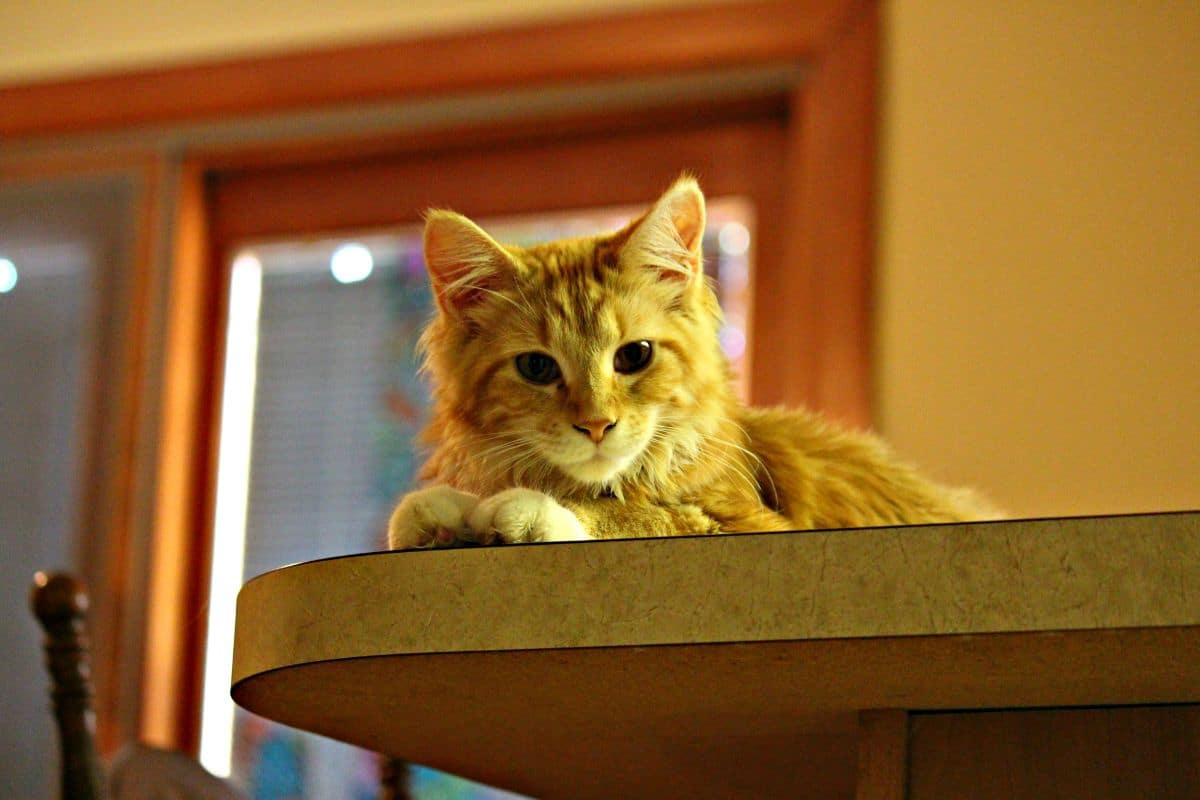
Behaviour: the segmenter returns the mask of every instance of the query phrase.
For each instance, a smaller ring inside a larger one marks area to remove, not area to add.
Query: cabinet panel
[[[1200,795],[1200,705],[1179,705],[1110,708],[916,714],[911,716],[910,741],[909,799],[918,800],[971,797],[975,800],[1020,798],[1120,800],[1139,798],[1193,800]]]

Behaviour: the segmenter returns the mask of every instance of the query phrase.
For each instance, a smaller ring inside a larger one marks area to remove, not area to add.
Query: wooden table
[[[850,530],[629,540],[357,555],[290,566],[251,580],[239,595],[232,695],[246,709],[281,722],[540,798],[715,797],[898,797],[1133,796],[1148,789],[1160,796],[1200,797],[1200,705],[1200,669],[1200,514],[1190,513]]]

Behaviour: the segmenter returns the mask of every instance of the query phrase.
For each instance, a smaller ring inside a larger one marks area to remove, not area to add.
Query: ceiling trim
[[[733,68],[770,61],[813,62],[867,2],[863,0],[753,0],[738,2],[654,10],[430,36],[89,76],[0,87],[0,140],[84,133],[152,125],[172,124],[281,113],[382,101],[503,90],[507,87],[642,77],[666,73]]]

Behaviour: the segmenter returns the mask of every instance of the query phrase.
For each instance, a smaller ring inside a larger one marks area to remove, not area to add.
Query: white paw
[[[538,491],[514,487],[482,500],[468,515],[468,524],[476,540],[482,543],[500,542],[511,543],[573,541],[590,539],[576,515],[562,506],[550,496]]]
[[[467,515],[479,504],[479,498],[475,495],[444,486],[437,486],[409,493],[402,499],[390,518],[388,529],[389,549],[402,550],[454,545],[463,541],[471,541],[470,529],[467,523]]]

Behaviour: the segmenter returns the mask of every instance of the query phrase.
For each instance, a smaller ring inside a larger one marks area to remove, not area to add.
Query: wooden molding
[[[0,136],[0,185],[62,179],[119,174],[131,175],[143,186],[156,159],[156,153],[146,148],[134,148],[114,152],[90,150],[85,152],[43,152],[32,156],[25,154],[14,155],[3,150],[3,138]]]
[[[103,353],[92,353],[89,410],[88,474],[94,476],[85,487],[83,530],[103,532],[99,537],[84,537],[85,573],[108,602],[96,605],[98,612],[107,606],[107,613],[97,613],[92,629],[98,643],[96,665],[95,674],[98,720],[97,741],[102,753],[112,753],[138,733],[137,699],[128,695],[127,671],[138,666],[143,642],[138,629],[128,623],[142,616],[145,580],[139,570],[142,556],[137,502],[141,492],[142,442],[149,436],[144,405],[153,294],[156,283],[156,238],[160,229],[163,160],[147,158],[134,175],[138,187],[132,260],[123,276],[108,276],[104,279],[120,288],[103,290],[104,307],[97,316],[114,329],[104,337],[112,342],[113,361],[97,362]]]
[[[247,169],[215,174],[210,182],[212,239],[217,250],[257,239],[346,232],[420,222],[426,208],[444,206],[477,217],[538,213],[549,207],[568,208],[643,204],[650,201],[677,177],[675,161],[663,158],[668,153],[697,170],[707,191],[715,194],[748,193],[754,195],[774,178],[770,171],[782,165],[784,120],[758,115],[696,125],[686,123],[632,131],[612,131],[606,128],[548,141],[523,139],[488,146],[414,152],[285,168]],[[610,165],[620,162],[622,170],[614,171]]]
[[[202,172],[185,165],[178,179],[179,193],[173,221],[171,292],[166,315],[166,354],[159,401],[162,407],[158,436],[160,442],[154,486],[154,541],[150,556],[146,641],[142,691],[142,738],[153,745],[194,750],[196,721],[195,656],[203,640],[202,603],[197,599],[207,575],[207,555],[199,550],[207,543],[210,527],[209,464],[216,447],[209,447],[213,379],[220,340],[212,321],[220,291],[218,273],[210,264],[209,234]]]
[[[781,88],[765,87],[731,99],[718,98],[682,101],[668,100],[658,103],[564,112],[520,113],[478,121],[400,128],[383,132],[350,132],[336,136],[293,136],[265,142],[203,145],[189,148],[188,160],[219,176],[276,170],[294,170],[306,167],[319,168],[333,164],[503,147],[519,140],[531,143],[555,143],[601,132],[613,134],[634,133],[658,127],[674,129],[686,124],[694,127],[712,122],[731,119],[786,118],[789,106]]]
[[[358,45],[0,87],[0,139],[74,133],[276,113],[322,107],[554,83],[610,79],[781,61],[812,61],[862,0],[754,0],[750,1],[655,10]]]
[[[844,423],[864,427],[871,423],[871,289],[874,230],[875,137],[878,46],[878,7],[865,3],[840,35],[834,39],[793,94],[788,163],[783,187],[784,205],[771,220],[784,228],[778,237],[782,265],[776,282],[755,284],[755,325],[751,339],[761,344],[752,378],[756,404],[803,403],[834,415]]]

